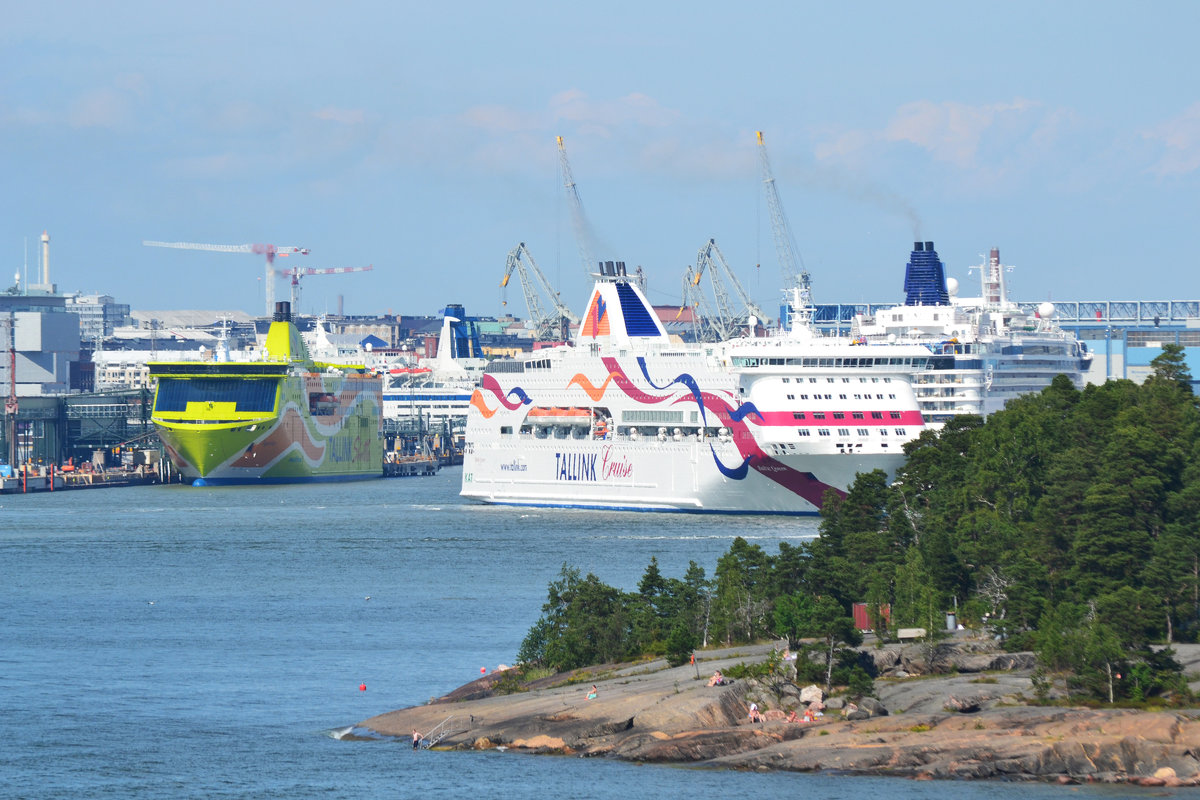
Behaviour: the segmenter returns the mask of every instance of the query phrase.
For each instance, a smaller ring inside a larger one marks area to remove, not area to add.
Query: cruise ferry
[[[405,420],[418,419],[437,424],[449,421],[453,429],[461,430],[460,424],[465,423],[473,391],[478,385],[488,360],[482,357],[478,334],[473,325],[463,320],[464,315],[462,305],[451,305],[445,309],[436,355],[432,358],[422,358],[413,363],[387,364],[385,377],[387,382],[383,395],[383,414],[386,419]]]
[[[823,337],[801,323],[780,336],[739,338],[714,344],[685,344],[669,337],[640,288],[628,279],[622,262],[604,262],[574,344],[540,350],[517,360],[491,361],[470,401],[461,495],[485,502],[540,506],[661,511],[816,514],[828,492],[846,492],[857,473],[880,469],[892,474],[904,461],[903,445],[925,429],[912,387],[912,375],[925,369],[931,352],[917,344],[860,345],[847,338]]]
[[[905,271],[906,303],[855,317],[850,334],[868,343],[891,341],[923,344],[931,353],[927,369],[915,377],[915,392],[925,423],[938,429],[956,414],[972,414],[985,416],[1003,408],[1008,401],[1023,394],[1041,392],[1058,375],[1065,374],[1080,388],[1093,357],[1083,342],[1054,324],[1054,304],[1042,303],[1032,315],[1009,301],[999,249],[991,249],[988,262],[980,267],[981,297],[959,299],[957,280],[945,278],[944,269],[932,242],[916,242]]]
[[[150,362],[150,375],[157,379],[152,419],[173,463],[183,477],[195,485],[254,484],[367,479],[383,475],[383,445],[381,433],[382,379],[359,367],[314,362],[291,319],[289,302],[279,302],[265,341],[261,360]]]

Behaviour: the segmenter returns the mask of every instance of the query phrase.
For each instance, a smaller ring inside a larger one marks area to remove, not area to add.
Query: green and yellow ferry
[[[157,380],[152,419],[173,463],[183,477],[196,485],[254,484],[354,480],[382,477],[383,468],[382,411],[382,377],[369,374],[365,367],[314,362],[290,316],[290,303],[280,302],[277,306],[259,361],[166,361],[149,363],[150,374]]]

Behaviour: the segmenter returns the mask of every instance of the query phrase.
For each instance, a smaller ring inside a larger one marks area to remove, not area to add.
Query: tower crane
[[[266,256],[265,279],[266,313],[269,318],[274,312],[274,280],[275,272],[273,266],[276,257],[285,257],[295,254],[308,256],[310,249],[291,246],[280,246],[269,244],[258,244],[228,245],[197,243],[175,242],[143,241],[143,246],[163,247],[167,248],[216,252],[239,253],[252,253]]]
[[[504,277],[500,284],[502,288],[506,287],[514,271],[518,273],[531,320],[535,326],[535,333],[539,340],[554,339],[558,334],[563,319],[572,324],[578,324],[580,320],[561,300],[534,260],[526,245],[522,242],[508,254]],[[538,296],[539,285],[554,307],[554,317],[543,313]]]
[[[562,136],[556,137],[559,154],[560,165],[572,216],[572,221],[582,264],[586,275],[591,275],[596,263],[591,250],[591,244],[593,237],[584,212],[580,196],[570,166],[565,149],[564,141]]]
[[[808,325],[812,318],[811,279],[798,254],[791,229],[784,211],[773,175],[762,132],[757,131],[757,142],[763,179],[775,243],[779,259],[784,291],[790,295],[789,307],[793,317],[792,324]]]
[[[293,313],[299,313],[299,307],[301,284],[300,279],[305,276],[315,275],[336,274],[371,271],[374,265],[368,265],[363,267],[318,268],[296,267],[273,271],[274,275],[291,278],[291,304]]]

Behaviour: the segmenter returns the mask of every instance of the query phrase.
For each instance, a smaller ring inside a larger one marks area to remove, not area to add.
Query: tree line
[[[711,578],[693,561],[682,578],[663,577],[653,558],[634,593],[621,591],[566,565],[550,587],[542,615],[525,639],[517,658],[559,670],[653,654],[684,661],[694,647],[781,637],[822,640],[826,682],[855,677],[853,659],[838,656],[838,644],[856,643],[851,605],[865,603],[874,630],[885,640],[899,627],[942,628],[945,611],[955,609],[961,622],[995,636],[1009,649],[1035,649],[1046,675],[1065,675],[1071,691],[1103,700],[1140,699],[1180,687],[1179,666],[1160,645],[1200,640],[1200,412],[1180,346],[1166,345],[1144,384],[1119,379],[1078,389],[1062,375],[1041,393],[1020,397],[986,419],[964,415],[906,445],[907,461],[890,484],[882,471],[860,474],[845,496],[831,491],[823,504],[819,536],[796,547],[783,541],[774,555],[739,538],[719,560]],[[1044,689],[1050,681],[1040,674],[1034,684]]]

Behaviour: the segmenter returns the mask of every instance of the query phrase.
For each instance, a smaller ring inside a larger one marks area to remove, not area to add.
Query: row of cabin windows
[[[833,399],[833,395],[814,395],[811,399]],[[854,399],[871,399],[871,395],[854,395]],[[796,399],[796,395],[788,395],[786,399]],[[800,395],[800,399],[809,399],[809,395]],[[838,399],[846,399],[846,395],[838,395]],[[876,395],[874,399],[883,399],[883,395]],[[888,395],[888,399],[895,399],[896,395]]]
[[[734,356],[731,360],[734,367],[785,366],[822,367],[847,367],[854,368],[878,366],[911,366],[923,370],[929,361],[926,357],[833,357],[817,358],[813,357],[799,358]]]
[[[826,419],[826,412],[811,412],[814,420],[822,420]],[[851,418],[858,420],[865,419],[865,412],[851,412]],[[807,412],[793,412],[793,418],[799,420],[806,419]],[[845,412],[832,412],[832,418],[836,420],[845,419]],[[883,412],[871,412],[871,419],[883,419]],[[888,412],[891,419],[901,419],[901,412]]]
[[[827,437],[831,435],[831,430],[828,428],[817,428],[817,436]],[[808,428],[798,428],[798,434],[802,437],[807,437],[812,435],[812,429]],[[870,429],[864,428],[856,429],[858,436],[866,437],[870,436]],[[842,436],[850,436],[850,429],[846,428],[837,428],[837,435]],[[895,435],[903,437],[907,435],[904,428],[894,428]],[[886,436],[890,433],[887,428],[878,428],[879,435]]]

